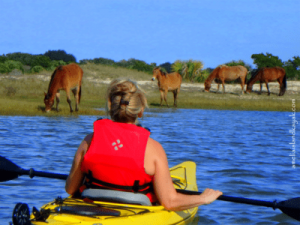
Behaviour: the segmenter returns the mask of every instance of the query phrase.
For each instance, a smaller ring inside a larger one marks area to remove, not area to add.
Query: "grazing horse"
[[[70,94],[70,90],[72,90],[76,101],[75,106],[75,111],[78,111],[78,105],[80,101],[81,95],[81,84],[83,75],[83,71],[77,64],[73,63],[71,64],[62,66],[58,66],[53,73],[50,81],[48,91],[45,95],[44,101],[45,105],[45,110],[46,112],[50,111],[54,103],[54,99],[56,96],[56,111],[58,111],[58,107],[60,95],[60,90],[65,90],[67,95],[67,101],[69,104],[70,112],[74,112],[71,105]]]
[[[232,81],[237,79],[240,78],[242,91],[242,95],[244,92],[244,86],[246,82],[247,71],[248,72],[246,67],[240,65],[238,66],[232,66],[230,67],[225,65],[221,65],[214,69],[205,81],[204,85],[205,87],[205,91],[209,92],[211,86],[211,82],[215,79],[217,80],[218,86],[218,91],[219,89],[219,84],[222,83],[223,89],[223,93],[225,93],[225,81]]]
[[[279,96],[283,96],[286,90],[287,84],[286,77],[286,73],[284,68],[278,67],[274,67],[270,68],[266,67],[265,67],[258,69],[258,70],[250,79],[247,83],[247,92],[251,93],[250,92],[252,91],[252,87],[255,82],[258,81],[260,82],[260,93],[258,94],[261,94],[262,90],[262,83],[265,83],[268,91],[268,95],[270,95],[269,87],[268,82],[277,80],[280,86],[280,89]]]
[[[180,74],[176,72],[170,73],[166,73],[162,71],[161,70],[159,67],[156,67],[155,69],[154,67],[152,80],[153,82],[156,78],[158,81],[158,85],[161,96],[161,100],[160,105],[162,105],[163,98],[169,108],[167,101],[167,93],[169,92],[173,92],[174,98],[174,106],[177,106],[177,96],[180,90],[181,85],[182,81],[182,78]]]

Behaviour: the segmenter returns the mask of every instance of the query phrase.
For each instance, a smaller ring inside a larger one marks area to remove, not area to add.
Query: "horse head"
[[[206,80],[204,84],[205,88],[204,90],[207,92],[209,92],[209,91],[211,87],[211,82],[210,82]]]
[[[252,86],[253,85],[249,84],[249,82],[248,82],[246,90],[246,93],[251,93],[252,91]]]
[[[159,78],[157,77],[161,75],[161,71],[159,67],[157,67],[153,69],[153,75],[151,80],[154,81],[156,80],[154,79],[158,79]]]
[[[45,92],[44,94],[45,96],[44,100],[45,106],[45,111],[48,112],[50,111],[54,103],[54,98],[51,98],[50,94]]]

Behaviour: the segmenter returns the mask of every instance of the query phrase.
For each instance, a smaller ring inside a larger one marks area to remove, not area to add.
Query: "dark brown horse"
[[[158,81],[158,85],[161,96],[161,100],[160,105],[162,105],[163,98],[169,108],[167,101],[167,93],[169,92],[173,92],[174,98],[174,106],[177,106],[177,98],[178,94],[180,91],[181,84],[182,82],[182,78],[180,74],[176,72],[170,73],[166,73],[162,71],[161,70],[159,67],[156,67],[155,69],[154,67],[152,80],[153,82],[156,78]]]
[[[223,93],[225,93],[225,81],[233,81],[239,78],[241,82],[242,94],[244,93],[244,86],[246,82],[247,70],[247,68],[243,66],[232,66],[230,67],[225,65],[221,65],[214,69],[205,81],[204,85],[207,92],[210,90],[211,84],[214,79],[216,79],[218,84],[218,91],[219,89],[219,84],[222,83],[223,89]]]
[[[259,81],[260,83],[260,95],[262,91],[262,84],[265,83],[268,91],[268,95],[270,95],[270,92],[268,82],[277,80],[280,86],[280,89],[279,96],[283,96],[286,90],[287,84],[286,77],[286,73],[284,68],[278,67],[273,67],[271,68],[266,67],[258,69],[258,70],[250,79],[247,83],[247,91],[249,94],[252,90],[252,87],[255,82]]]
[[[45,105],[45,110],[46,112],[50,111],[54,103],[54,99],[56,96],[56,109],[58,112],[58,107],[60,95],[60,90],[65,90],[67,95],[67,101],[69,104],[70,112],[74,112],[73,111],[71,104],[70,94],[70,90],[72,90],[76,101],[75,106],[75,111],[78,111],[78,105],[80,101],[81,95],[81,84],[83,75],[83,71],[77,64],[73,63],[71,64],[57,67],[53,73],[50,81],[48,91],[45,95],[44,101]]]

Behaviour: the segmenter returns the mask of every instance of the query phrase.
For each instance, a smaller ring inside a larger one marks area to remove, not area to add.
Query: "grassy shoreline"
[[[87,64],[82,66],[84,73],[82,88],[82,95],[81,102],[79,106],[79,112],[70,113],[65,92],[61,90],[61,100],[59,106],[60,112],[53,111],[46,113],[44,111],[45,106],[43,102],[44,96],[44,92],[47,91],[50,78],[52,72],[44,71],[39,74],[29,74],[16,76],[8,75],[0,75],[0,115],[39,116],[53,116],[104,115],[106,112],[97,110],[105,107],[105,93],[108,81],[118,77],[127,77],[137,81],[148,81],[139,85],[145,90],[150,108],[167,108],[164,102],[163,106],[159,106],[160,100],[160,94],[158,90],[156,82],[149,82],[152,76],[142,72],[121,68],[116,68],[100,65]],[[299,112],[300,106],[297,110],[297,105],[300,101],[300,97],[298,89],[289,90],[289,86],[284,96],[278,97],[278,84],[274,83],[274,87],[269,97],[264,87],[264,92],[259,96],[256,90],[250,94],[240,95],[240,86],[229,84],[226,85],[226,94],[216,92],[216,84],[209,93],[203,91],[203,83],[196,84],[184,83],[178,96],[178,108],[205,109],[228,110],[244,110],[267,111],[292,111],[292,99],[294,99],[296,106],[296,111]],[[169,92],[168,97],[169,106],[173,108],[173,95]],[[72,107],[76,103],[72,95]]]

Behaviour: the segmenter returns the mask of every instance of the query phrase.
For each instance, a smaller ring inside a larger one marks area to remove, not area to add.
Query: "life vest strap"
[[[118,190],[145,194],[149,193],[153,191],[153,186],[151,182],[150,183],[146,183],[142,185],[139,185],[140,180],[135,180],[133,186],[118,185],[110,183],[94,178],[91,171],[89,171],[89,172],[86,176],[87,180],[86,178],[84,185],[88,188],[92,188],[109,189],[113,189]]]

